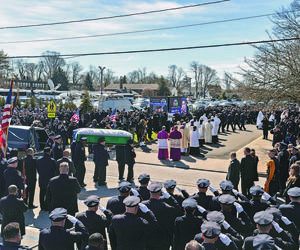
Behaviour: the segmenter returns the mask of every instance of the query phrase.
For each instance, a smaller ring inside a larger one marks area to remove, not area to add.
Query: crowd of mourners
[[[77,195],[85,185],[82,179],[86,173],[79,169],[80,161],[86,161],[84,146],[86,138],[82,137],[73,150],[72,161],[64,147],[72,141],[73,130],[79,127],[89,127],[113,129],[124,129],[136,134],[141,147],[146,139],[150,140],[155,132],[159,141],[159,158],[164,160],[166,147],[163,134],[178,132],[173,138],[173,157],[185,153],[198,154],[198,148],[204,143],[217,143],[218,134],[230,129],[234,132],[238,128],[243,131],[248,123],[258,125],[259,109],[241,108],[204,108],[192,113],[183,114],[175,113],[170,120],[166,112],[134,111],[130,112],[118,111],[114,114],[116,119],[111,119],[112,110],[97,112],[93,111],[81,114],[78,124],[72,118],[74,111],[60,110],[54,120],[48,119],[46,110],[16,110],[11,123],[17,125],[39,126],[46,129],[53,141],[48,141],[42,157],[34,159],[34,150],[29,148],[25,159],[18,159],[18,151],[13,149],[6,159],[0,159],[0,190],[3,197],[0,201],[0,212],[2,216],[1,234],[4,240],[0,249],[21,249],[20,240],[25,233],[24,212],[28,209],[34,209],[34,194],[37,177],[40,190],[40,210],[49,211],[51,227],[41,230],[39,237],[39,249],[74,249],[74,244],[80,249],[108,249],[109,244],[112,250],[147,250],[192,249],[299,249],[300,218],[299,135],[300,122],[298,109],[280,109],[270,112],[261,112],[266,118],[261,119],[264,139],[267,139],[265,129],[273,134],[272,149],[268,152],[270,159],[267,164],[267,178],[264,187],[253,184],[258,180],[257,165],[258,159],[248,147],[243,150],[245,155],[240,162],[236,159],[236,153],[231,153],[231,160],[227,175],[217,188],[212,186],[209,180],[201,178],[195,183],[195,194],[190,194],[173,180],[168,180],[163,183],[157,182],[147,174],[143,174],[138,177],[139,186],[132,185],[132,177],[124,181],[122,177],[118,187],[119,195],[108,200],[106,207],[102,205],[98,196],[91,195],[85,199],[86,211],[78,213],[78,200]],[[193,132],[198,132],[194,140],[190,140],[185,147],[182,143],[185,126],[190,137]],[[206,124],[212,124],[212,131],[207,138]],[[105,146],[105,139],[99,138],[100,149]],[[202,139],[199,131],[202,126],[205,130]],[[237,189],[241,180],[241,192]],[[128,145],[134,145],[132,139]]]

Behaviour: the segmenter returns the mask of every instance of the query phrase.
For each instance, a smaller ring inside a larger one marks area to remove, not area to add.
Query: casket
[[[78,128],[80,129],[75,129],[73,132],[73,140],[80,141],[81,136],[82,137],[86,137],[87,139],[87,143],[92,144],[97,144],[100,137],[105,137],[106,141],[106,144],[121,145],[126,145],[129,139],[132,139],[132,134],[128,132],[123,130],[109,129],[105,129],[85,128]]]

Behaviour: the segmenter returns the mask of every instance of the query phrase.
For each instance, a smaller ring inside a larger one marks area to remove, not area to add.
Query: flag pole
[[[5,141],[5,147],[4,158],[6,158],[7,149],[8,133],[10,123],[10,119],[9,118],[9,123],[8,123],[6,136]],[[14,75],[11,79],[10,85],[11,93],[10,93],[12,96],[14,84]],[[2,128],[1,129],[2,131]]]

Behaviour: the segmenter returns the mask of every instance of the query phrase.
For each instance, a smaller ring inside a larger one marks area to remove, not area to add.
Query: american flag
[[[12,79],[10,83],[10,88],[7,96],[6,101],[4,108],[1,125],[0,140],[0,146],[2,150],[2,155],[4,158],[6,154],[7,140],[8,130],[11,118],[11,110],[12,104],[11,106],[12,93],[14,84],[14,80]]]
[[[116,116],[116,108],[114,108],[110,116],[110,120],[115,120]]]
[[[70,121],[72,121],[74,117],[76,123],[79,123],[79,108],[77,108],[76,112],[74,114],[71,118]]]

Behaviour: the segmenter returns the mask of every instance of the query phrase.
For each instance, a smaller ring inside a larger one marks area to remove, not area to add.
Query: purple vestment
[[[170,134],[170,159],[177,161],[177,160],[181,160],[181,143],[180,139],[182,139],[182,135],[180,131],[176,130],[173,130]]]
[[[168,133],[164,130],[163,130],[159,132],[157,136],[158,142],[158,159],[163,160],[168,159],[168,142],[167,140],[169,137]]]

